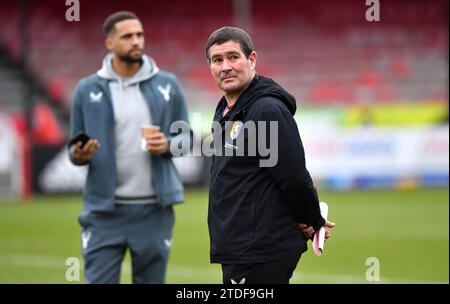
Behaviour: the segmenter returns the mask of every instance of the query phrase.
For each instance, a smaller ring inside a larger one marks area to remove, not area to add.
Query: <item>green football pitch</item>
[[[326,242],[324,256],[316,257],[310,248],[302,257],[290,283],[449,283],[449,189],[408,190],[393,191],[367,191],[335,192],[319,191],[320,199],[329,203],[329,218],[336,223],[331,239]],[[0,283],[75,283],[66,281],[66,261],[70,256],[80,259],[82,265],[80,245],[80,228],[77,221],[77,217],[82,208],[81,196],[37,196],[26,202],[0,200]],[[167,274],[167,283],[221,283],[221,273],[219,265],[209,263],[209,240],[207,226],[207,191],[203,189],[187,189],[186,202],[175,207],[176,217],[173,244]],[[131,283],[130,259],[128,253],[122,267],[122,283]],[[379,269],[380,281],[370,281],[366,278],[375,278]],[[80,283],[84,279],[81,271]]]

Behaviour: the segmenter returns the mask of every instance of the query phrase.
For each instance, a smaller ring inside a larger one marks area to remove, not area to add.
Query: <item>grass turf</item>
[[[378,258],[380,269],[381,283],[449,283],[449,214],[449,189],[397,190],[336,192],[318,191],[321,199],[330,205],[329,219],[336,222],[336,227],[332,231],[332,237],[326,244],[323,257],[316,257],[311,249],[303,255],[290,283],[371,283],[366,280],[366,272],[370,266],[365,263],[369,257]],[[65,278],[67,257],[78,257],[82,263],[80,245],[80,228],[77,221],[78,214],[82,209],[81,196],[36,196],[29,202],[9,201],[0,201],[0,283],[68,283]],[[221,283],[220,265],[209,264],[209,240],[206,220],[207,214],[207,191],[203,189],[189,189],[186,193],[186,203],[175,207],[176,221],[173,246],[168,267],[167,283]],[[122,283],[129,283],[131,278],[128,253],[122,268]]]

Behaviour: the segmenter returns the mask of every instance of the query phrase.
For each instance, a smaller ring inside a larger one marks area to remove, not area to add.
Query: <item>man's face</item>
[[[140,62],[142,59],[144,44],[144,34],[142,26],[139,20],[134,19],[130,19],[121,21],[115,24],[115,29],[106,39],[106,45],[109,50],[115,53],[118,57],[124,61],[129,63]]]
[[[222,44],[215,44],[211,46],[209,50],[210,58],[210,68],[216,85],[226,94],[239,94],[246,88],[253,78],[255,74],[256,56],[256,52],[252,52],[248,59],[242,51],[238,42],[228,41]]]

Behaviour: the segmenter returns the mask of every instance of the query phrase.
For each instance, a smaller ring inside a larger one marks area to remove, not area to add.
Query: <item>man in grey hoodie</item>
[[[84,191],[84,209],[78,218],[82,228],[82,249],[85,262],[85,283],[118,283],[120,279],[120,269],[126,250],[130,250],[132,261],[132,275],[134,283],[164,283],[169,253],[172,242],[172,230],[174,222],[173,205],[183,201],[183,187],[172,161],[173,151],[179,156],[187,153],[191,146],[187,109],[179,82],[173,74],[159,70],[154,60],[143,53],[144,43],[144,33],[142,25],[137,16],[130,12],[120,11],[108,17],[103,26],[106,47],[110,52],[104,59],[102,68],[95,74],[80,81],[75,92],[71,116],[71,136],[84,132],[92,138],[83,145],[79,142],[69,145],[70,160],[77,165],[88,165],[89,169]],[[142,147],[141,125],[158,125],[160,130],[148,135]],[[185,126],[181,133],[173,133],[171,126],[175,121]]]

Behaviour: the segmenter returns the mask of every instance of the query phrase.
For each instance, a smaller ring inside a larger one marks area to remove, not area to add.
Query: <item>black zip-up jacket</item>
[[[318,197],[309,173],[305,166],[304,150],[297,126],[293,116],[296,110],[295,98],[271,79],[256,75],[248,87],[241,95],[232,110],[222,117],[227,102],[223,96],[216,109],[214,121],[220,123],[222,132],[213,131],[215,154],[212,158],[211,177],[209,196],[208,222],[210,237],[210,254],[211,262],[224,264],[257,263],[286,259],[297,256],[307,250],[306,239],[297,225],[303,223],[313,226],[316,231],[323,226],[325,221],[320,214]],[[270,121],[278,121],[278,160],[273,167],[261,167],[260,162],[263,158],[256,148],[256,155],[246,151],[244,156],[224,156],[232,150],[242,149],[242,143],[246,148],[249,142],[258,142],[257,138],[249,138],[249,134],[242,129],[238,132],[225,127],[225,121],[244,123],[253,121],[258,126],[258,121],[266,121],[266,129],[256,127],[258,136],[265,131],[269,134],[268,126]]]

